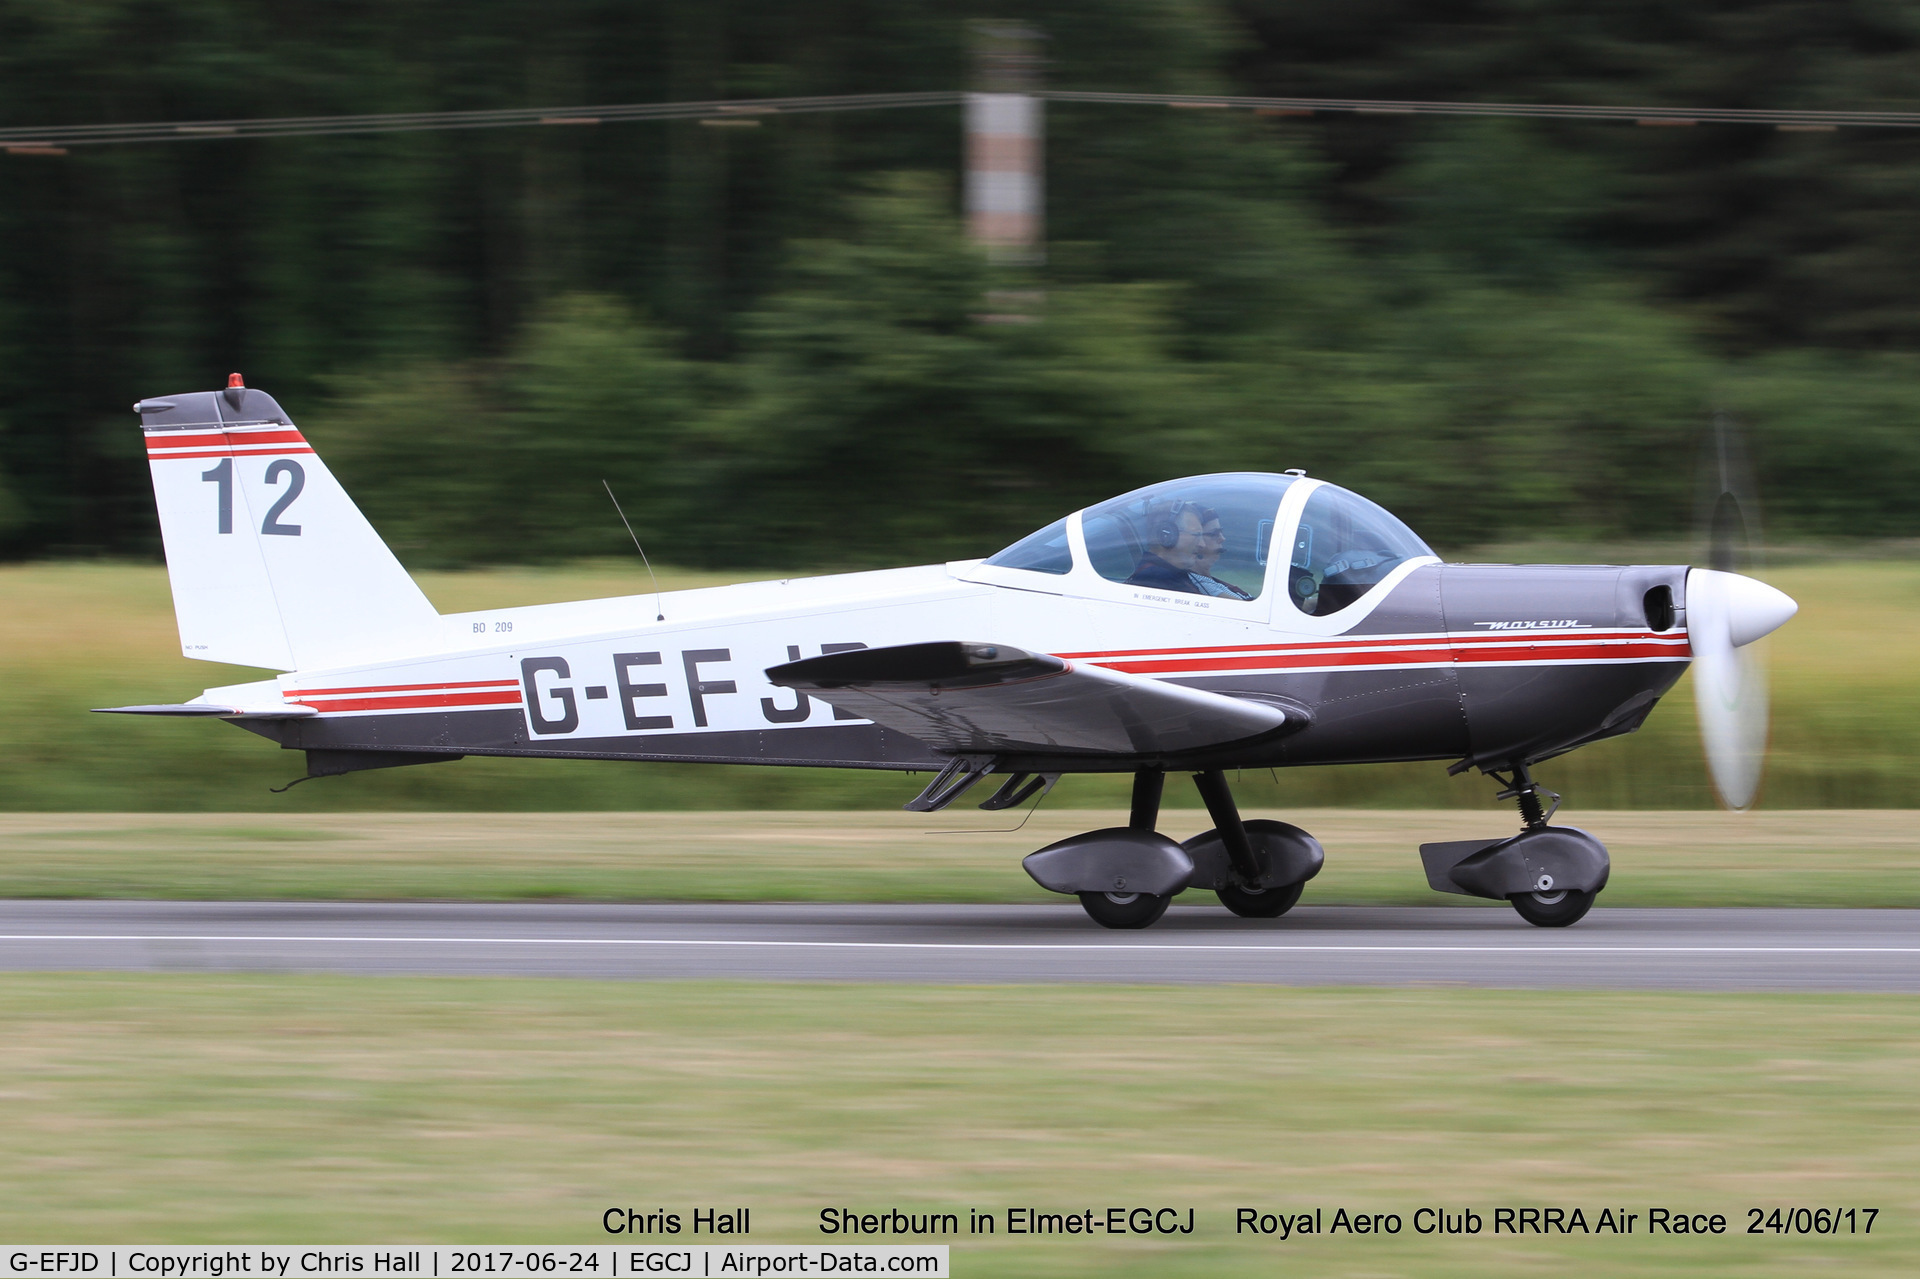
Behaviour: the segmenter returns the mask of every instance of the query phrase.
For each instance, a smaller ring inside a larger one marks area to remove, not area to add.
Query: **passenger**
[[[1253,596],[1240,588],[1211,575],[1210,571],[1220,557],[1226,541],[1217,511],[1190,501],[1174,501],[1153,504],[1146,513],[1145,538],[1148,548],[1126,583],[1157,589],[1249,600]]]

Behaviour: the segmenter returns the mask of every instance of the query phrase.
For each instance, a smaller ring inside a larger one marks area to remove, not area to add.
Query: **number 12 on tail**
[[[303,467],[292,459],[281,458],[273,461],[265,472],[265,484],[277,487],[282,476],[287,478],[287,488],[267,511],[260,530],[263,535],[301,536],[302,529],[299,524],[281,523],[280,518],[300,495],[306,485]],[[221,460],[218,465],[201,474],[201,481],[217,484],[217,531],[221,534],[232,534],[233,527],[234,458],[228,457]]]

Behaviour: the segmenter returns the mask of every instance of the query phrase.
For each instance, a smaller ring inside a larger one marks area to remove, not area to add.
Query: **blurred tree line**
[[[286,404],[409,564],[425,566],[619,553],[626,539],[600,488],[610,481],[654,557],[692,566],[863,565],[984,554],[1077,504],[1175,473],[1300,466],[1385,501],[1445,548],[1540,531],[1597,538],[1683,536],[1692,520],[1694,451],[1713,411],[1731,410],[1754,431],[1777,533],[1874,537],[1920,535],[1920,130],[1837,132],[1335,116],[1304,120],[1212,111],[1048,104],[1046,265],[995,267],[968,246],[958,212],[961,125],[953,109],[303,139],[200,141],[0,157],[0,550],[17,555],[156,552],[158,539],[130,401],[246,376]],[[0,123],[7,126],[586,104],[965,87],[970,76],[968,12],[923,0],[666,0],[270,5],[257,0],[0,0]],[[980,9],[1044,29],[1051,86],[1171,92],[1913,110],[1920,59],[1920,0],[1704,0],[1683,6],[1627,0],[1063,0]]]

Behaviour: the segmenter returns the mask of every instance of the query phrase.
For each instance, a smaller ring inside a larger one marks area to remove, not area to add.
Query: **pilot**
[[[1194,502],[1178,500],[1153,504],[1146,513],[1145,526],[1147,549],[1126,583],[1156,589],[1239,599],[1252,599],[1249,593],[1214,576],[1210,572],[1224,550],[1225,538],[1217,511]]]

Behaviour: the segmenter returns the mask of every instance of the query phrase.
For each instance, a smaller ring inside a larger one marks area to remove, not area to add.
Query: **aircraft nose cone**
[[[1799,611],[1797,602],[1783,592],[1767,584],[1743,575],[1719,573],[1727,612],[1729,639],[1734,647],[1745,646],[1773,632],[1793,617]]]

